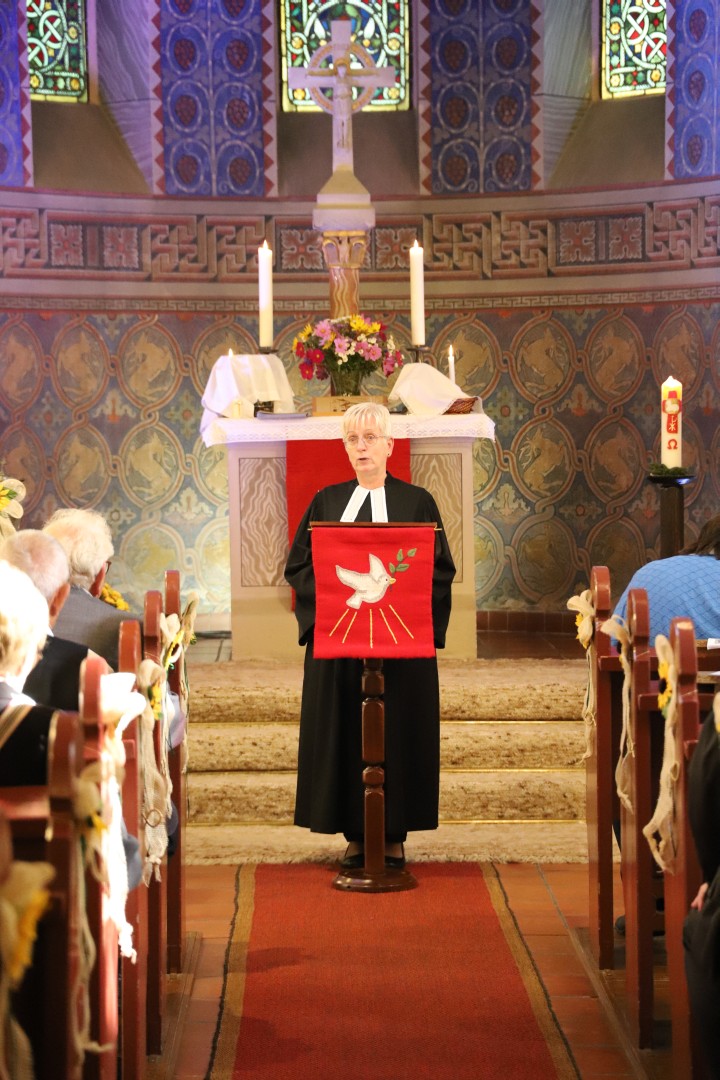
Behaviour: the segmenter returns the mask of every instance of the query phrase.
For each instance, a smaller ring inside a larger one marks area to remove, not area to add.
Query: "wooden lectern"
[[[312,522],[313,561],[316,583],[316,614],[314,654],[317,659],[362,658],[362,762],[364,790],[364,867],[340,871],[332,884],[339,889],[366,892],[402,891],[417,886],[416,878],[405,868],[387,867],[385,860],[385,735],[383,659],[435,656],[432,620],[432,577],[436,523]]]

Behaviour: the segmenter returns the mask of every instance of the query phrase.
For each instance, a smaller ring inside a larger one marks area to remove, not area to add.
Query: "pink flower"
[[[394,372],[396,368],[402,365],[402,357],[400,352],[397,350],[393,353],[387,353],[383,359],[383,371],[386,376],[390,376]]]
[[[337,335],[334,342],[335,351],[340,355],[345,356],[350,351],[352,343],[350,339],[341,335]]]
[[[381,348],[376,344],[368,343],[365,344],[364,356],[366,360],[373,363],[377,362],[381,358],[382,354]]]
[[[299,370],[303,379],[310,380],[312,379],[315,371],[313,364],[309,360],[305,360],[299,364]]]
[[[332,340],[334,332],[334,329],[330,320],[326,319],[319,322],[314,329],[314,333],[323,347],[327,346]]]

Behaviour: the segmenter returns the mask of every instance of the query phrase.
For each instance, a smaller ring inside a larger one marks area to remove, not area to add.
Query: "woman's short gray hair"
[[[379,433],[388,438],[391,434],[391,417],[388,408],[380,403],[362,402],[349,407],[343,415],[342,429],[343,439],[351,431],[367,425],[376,426]]]
[[[70,580],[72,584],[89,590],[104,564],[112,558],[114,551],[112,536],[108,523],[101,514],[92,510],[68,508],[56,511],[45,525],[43,530],[55,538],[65,550],[70,566]]]
[[[0,676],[15,676],[21,674],[45,643],[49,621],[48,604],[25,572],[0,559]]]
[[[68,558],[61,544],[52,536],[40,530],[32,529],[21,529],[0,543],[0,558],[26,573],[49,605],[59,591],[69,580],[70,572]]]

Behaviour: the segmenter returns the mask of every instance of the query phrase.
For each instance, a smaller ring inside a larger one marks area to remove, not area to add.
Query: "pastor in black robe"
[[[364,789],[362,781],[361,721],[362,697],[361,688],[362,660],[316,660],[312,654],[315,617],[315,591],[309,523],[313,521],[339,521],[357,484],[356,479],[322,489],[315,495],[296,532],[285,570],[286,579],[296,592],[296,615],[299,626],[299,643],[306,647],[300,726],[295,824],[320,833],[343,833],[350,839],[364,834]],[[436,657],[416,659],[387,660],[383,662],[385,715],[385,798],[386,838],[401,841],[408,831],[437,829],[438,822],[440,735],[439,683]],[[456,572],[437,506],[429,491],[386,474],[385,487],[388,522],[436,522],[432,609],[435,647],[443,649],[451,607],[451,584]],[[359,510],[357,521],[372,520],[369,496]]]

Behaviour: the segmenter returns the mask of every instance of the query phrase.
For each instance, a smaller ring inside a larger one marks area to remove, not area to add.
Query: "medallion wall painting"
[[[497,442],[477,441],[474,452],[476,595],[478,609],[562,611],[568,596],[586,586],[591,565],[607,563],[619,591],[635,568],[659,552],[658,492],[647,480],[648,464],[659,459],[660,385],[671,373],[683,383],[684,423],[683,464],[698,476],[685,490],[686,532],[690,539],[717,506],[720,495],[720,429],[716,410],[720,385],[720,303],[647,304],[611,308],[493,309],[461,317],[436,311],[429,316],[427,340],[435,357],[444,357],[451,342],[455,350],[457,382],[470,394],[479,394],[496,426]],[[226,351],[254,352],[255,320],[200,313],[116,314],[48,311],[7,311],[0,319],[0,458],[7,473],[28,485],[23,525],[38,528],[59,505],[95,507],[109,518],[117,545],[110,580],[136,606],[169,566],[181,569],[184,589],[198,588],[204,615],[230,611],[228,499],[225,450],[205,447],[198,434],[203,390],[214,361]],[[324,388],[305,382],[289,356],[293,337],[314,312],[276,319],[277,343],[299,408]],[[408,347],[408,326],[396,315],[387,320],[401,347]],[[265,579],[281,583],[284,552],[275,550]],[[386,392],[388,384],[379,376],[369,389]]]

